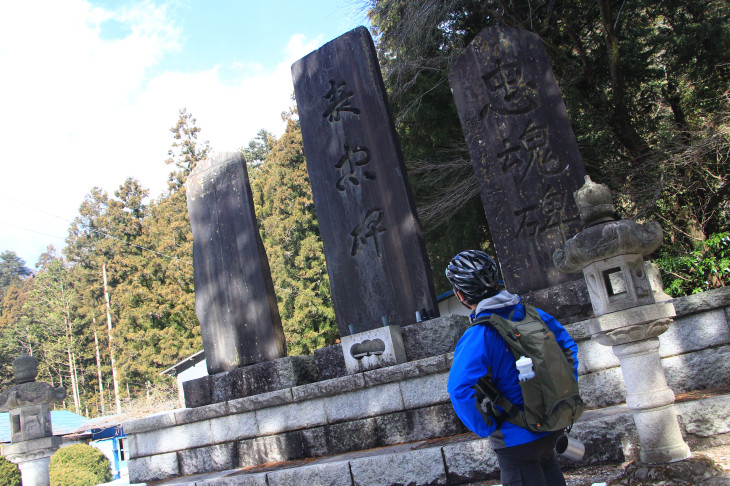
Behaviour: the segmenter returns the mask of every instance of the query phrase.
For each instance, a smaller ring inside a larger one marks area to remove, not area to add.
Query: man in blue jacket
[[[456,347],[447,387],[455,412],[466,426],[473,432],[482,437],[489,437],[498,459],[503,486],[566,486],[565,480],[557,462],[554,450],[555,442],[563,431],[536,433],[505,421],[500,426],[493,420],[489,426],[478,409],[474,386],[480,378],[491,370],[493,382],[502,395],[515,405],[522,407],[523,401],[514,359],[506,343],[493,327],[486,325],[475,325],[466,330]],[[446,270],[446,275],[453,287],[457,298],[472,311],[471,320],[493,314],[519,321],[525,316],[525,309],[519,296],[510,293],[502,288],[498,281],[499,270],[496,261],[484,252],[476,250],[468,250],[460,253],[452,259]],[[572,351],[574,371],[577,380],[577,346],[566,330],[553,317],[538,309],[540,317],[554,334],[561,348]]]

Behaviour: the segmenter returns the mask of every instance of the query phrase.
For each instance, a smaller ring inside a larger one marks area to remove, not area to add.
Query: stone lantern
[[[682,437],[674,405],[674,393],[669,389],[658,352],[659,344],[658,336],[667,330],[675,315],[675,309],[661,289],[661,281],[653,267],[644,263],[643,257],[657,249],[662,242],[663,232],[660,225],[653,221],[643,224],[628,220],[616,220],[610,192],[606,186],[593,183],[587,175],[586,182],[574,195],[585,229],[566,242],[564,249],[555,251],[553,257],[556,267],[562,271],[572,273],[583,271],[595,315],[588,323],[588,333],[592,339],[610,347],[619,359],[627,391],[627,405],[633,415],[640,441],[642,462],[658,464],[679,461],[689,457],[690,451]]]
[[[62,441],[61,437],[53,437],[50,413],[50,404],[61,401],[66,393],[63,387],[54,388],[51,384],[35,382],[37,374],[37,361],[33,356],[22,355],[13,362],[14,379],[17,384],[0,394],[0,412],[9,412],[11,439],[11,443],[2,446],[2,454],[11,462],[18,464],[24,486],[50,486],[49,469],[50,457],[60,446]]]

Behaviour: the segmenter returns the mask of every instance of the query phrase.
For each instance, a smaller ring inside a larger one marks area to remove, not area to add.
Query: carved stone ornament
[[[609,346],[613,346],[646,339],[659,336],[667,330],[673,321],[671,318],[657,320],[647,324],[639,324],[625,327],[593,335],[592,339],[603,345]]]
[[[616,210],[613,204],[611,194],[609,190],[605,185],[593,183],[589,175],[584,176],[585,184],[578,191],[574,192],[574,198],[580,213],[580,218],[586,227],[590,227],[602,223],[616,220]]]
[[[658,222],[651,221],[643,225],[630,220],[621,220],[601,224],[586,229],[566,242],[564,249],[554,251],[553,256],[553,261],[556,267],[564,272],[573,273],[581,272],[588,265],[593,262],[624,254],[635,254],[648,255],[658,248],[661,244],[664,232]]]
[[[62,401],[66,394],[65,387],[59,387],[55,388],[47,383],[31,382],[13,386],[0,394],[0,412],[4,412],[25,406],[32,405],[37,405],[47,403],[56,403]]]
[[[13,361],[14,380],[16,384],[20,384],[34,381],[38,373],[38,364],[35,357],[28,355],[21,355]]]

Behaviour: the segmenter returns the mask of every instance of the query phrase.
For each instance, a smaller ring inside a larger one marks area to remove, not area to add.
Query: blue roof
[[[53,435],[60,436],[68,434],[78,429],[90,420],[82,416],[66,410],[59,410],[57,411],[51,411],[51,418]],[[7,443],[11,441],[9,417],[9,412],[0,413],[0,442]]]

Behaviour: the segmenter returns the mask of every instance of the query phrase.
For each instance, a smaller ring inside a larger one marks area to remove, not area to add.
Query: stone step
[[[235,469],[174,479],[154,484],[162,486],[271,486],[286,485],[381,486],[402,484],[417,485],[464,485],[491,480],[498,483],[498,469],[496,457],[487,440],[471,434],[462,434],[442,439],[418,441],[399,445],[318,458],[286,462],[247,469]],[[585,457],[577,464],[560,458],[564,470],[588,465],[618,463],[633,460],[638,456],[638,440],[632,418],[626,404],[586,412],[569,434],[586,445]],[[695,451],[730,443],[730,393],[675,404],[685,439]]]

